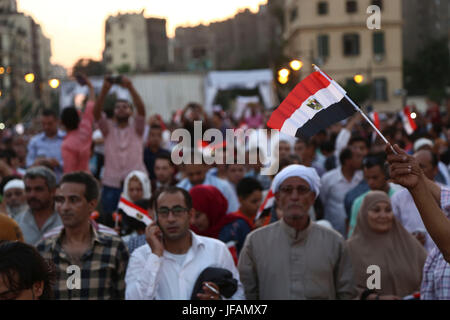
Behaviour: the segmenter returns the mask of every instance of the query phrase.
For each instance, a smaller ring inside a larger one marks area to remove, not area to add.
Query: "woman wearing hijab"
[[[359,212],[354,232],[348,242],[348,248],[352,260],[357,288],[361,294],[361,299],[400,299],[415,292],[419,291],[422,277],[422,271],[427,254],[424,248],[413,236],[409,234],[395,218],[393,214],[390,199],[386,193],[381,191],[371,191],[366,195]],[[380,274],[380,287],[378,291],[368,290],[367,286],[368,278],[372,275],[368,270],[368,266],[379,266]]]
[[[228,242],[228,241],[221,232],[224,227],[240,218],[240,217],[234,214],[227,214],[228,207],[228,203],[226,199],[216,187],[209,185],[198,185],[191,188],[189,192],[192,198],[193,208],[197,211],[191,221],[191,228],[196,234],[213,238],[218,239],[226,243],[229,247],[235,261],[237,261],[237,254],[235,246]]]
[[[123,198],[136,204],[142,201],[149,201],[151,197],[151,188],[150,181],[147,174],[141,171],[136,170],[129,173],[125,180],[122,195]],[[137,230],[133,226],[138,221],[131,221],[136,219],[126,216],[121,210],[122,216],[116,213],[113,214],[113,218],[116,223],[115,229],[122,235],[128,235],[132,233],[131,235],[135,235]],[[119,221],[121,221],[121,227],[119,227]]]

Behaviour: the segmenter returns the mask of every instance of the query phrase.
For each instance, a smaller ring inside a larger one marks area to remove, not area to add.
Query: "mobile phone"
[[[121,84],[122,82],[122,76],[108,76],[107,79],[110,83],[115,84]]]

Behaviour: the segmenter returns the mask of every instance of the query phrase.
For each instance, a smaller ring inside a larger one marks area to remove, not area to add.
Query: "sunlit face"
[[[438,167],[433,166],[432,159],[432,157],[429,150],[418,150],[414,155],[414,156],[418,162],[426,177],[431,180],[434,180],[438,172]]]
[[[313,204],[315,200],[315,194],[311,190],[309,184],[305,180],[298,177],[290,177],[283,182],[275,196],[276,198],[277,207],[283,212],[283,218],[286,220],[296,220],[304,218],[307,215],[310,208]]]
[[[227,178],[232,184],[237,185],[241,179],[243,179],[245,175],[245,166],[240,164],[229,164],[227,168]]]
[[[171,193],[164,192],[157,198],[156,215],[158,224],[162,232],[164,237],[170,240],[178,240],[183,238],[189,233],[190,223],[194,210],[187,210],[185,201],[183,194],[181,192]],[[158,209],[165,208],[172,209],[177,207],[186,209],[183,213],[178,216],[171,212],[165,217],[158,213]]]
[[[116,119],[120,122],[124,122],[128,121],[128,119],[132,114],[132,109],[129,103],[128,103],[124,101],[117,101],[114,108],[114,115]]]
[[[162,130],[159,128],[152,128],[149,133],[148,140],[148,145],[152,148],[160,148],[162,141]]]
[[[209,220],[207,214],[199,211],[196,211],[191,220],[191,224],[195,227],[201,232],[202,232],[206,231],[209,227]]]
[[[26,201],[25,190],[24,190],[20,188],[12,188],[4,192],[4,198],[6,206],[11,207],[17,207],[26,204]]]
[[[262,193],[260,190],[256,190],[248,196],[244,198],[243,197],[239,197],[241,211],[250,216],[255,216],[262,202]]]
[[[132,177],[129,182],[128,185],[128,194],[132,202],[135,202],[142,199],[143,197],[143,188],[142,184],[138,178],[134,177]]]
[[[369,186],[370,190],[385,190],[387,186],[387,182],[385,174],[383,170],[380,166],[376,165],[370,168],[364,168],[364,177]]]
[[[52,137],[56,135],[57,133],[58,127],[58,121],[55,117],[51,116],[42,116],[41,118],[41,122],[42,128],[44,132],[47,137]]]
[[[61,217],[64,227],[69,228],[77,227],[88,221],[92,212],[94,211],[97,204],[97,200],[86,201],[85,192],[85,185],[80,183],[73,183],[65,182],[56,190],[55,199],[55,209]]]
[[[156,159],[155,161],[154,170],[157,181],[161,183],[165,184],[169,182],[174,173],[174,169],[171,165],[168,159]]]
[[[189,165],[185,165],[185,174],[188,179],[193,186],[201,184],[204,182],[206,175],[206,166],[202,164],[187,164]]]
[[[25,184],[25,190],[26,194],[27,202],[32,212],[35,211],[44,210],[51,207],[53,204],[54,191],[49,189],[44,178],[38,177],[34,179],[27,178],[24,182]]]
[[[280,141],[279,146],[279,155],[280,159],[284,159],[288,158],[291,153],[291,147],[289,143],[285,141]]]
[[[368,222],[369,226],[374,232],[379,233],[385,233],[392,229],[394,217],[390,203],[382,201],[376,203],[369,209],[368,214]]]

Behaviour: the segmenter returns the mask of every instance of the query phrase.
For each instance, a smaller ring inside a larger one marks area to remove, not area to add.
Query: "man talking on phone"
[[[202,271],[209,267],[221,268],[230,271],[239,284],[237,290],[231,298],[236,300],[245,299],[242,285],[239,279],[239,274],[234,264],[233,259],[226,245],[218,240],[197,235],[190,230],[190,222],[196,210],[192,208],[192,200],[188,192],[183,189],[174,186],[161,189],[155,197],[155,222],[146,228],[146,238],[147,244],[135,250],[130,259],[125,278],[126,284],[126,300],[187,300],[191,298],[195,283]],[[216,283],[207,281],[203,283],[201,292],[197,294],[197,298],[204,300],[221,300],[220,288]]]

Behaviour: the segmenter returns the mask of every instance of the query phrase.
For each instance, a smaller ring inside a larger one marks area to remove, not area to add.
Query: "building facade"
[[[17,109],[19,114],[22,105],[26,102],[34,102],[41,99],[45,91],[50,89],[45,84],[49,78],[51,69],[51,40],[44,35],[40,25],[35,22],[32,18],[17,11],[16,1],[7,0],[0,0],[0,87],[2,104],[8,105]],[[29,73],[34,74],[35,78],[34,83],[27,83],[23,77]]]
[[[140,13],[134,13],[120,14],[108,17],[105,24],[105,47],[103,57],[106,68],[109,72],[128,71],[135,72],[160,71],[167,67],[168,59],[168,41],[166,33],[166,19],[148,18],[144,18],[144,10]]]
[[[288,57],[299,59],[305,63],[299,74],[302,78],[312,72],[312,63],[318,65],[338,82],[344,84],[351,82],[356,74],[361,74],[364,78],[363,84],[371,84],[371,94],[368,102],[378,111],[396,111],[402,108],[403,102],[403,79],[402,16],[402,0],[395,0],[286,0],[285,7],[285,22],[284,39],[286,43],[285,52]],[[369,29],[367,22],[372,14],[366,11],[370,5],[377,5],[381,10],[381,29]]]
[[[267,5],[260,5],[258,13],[253,13],[247,9],[243,10],[230,19],[216,22],[206,25],[200,25],[192,27],[177,27],[175,34],[174,53],[175,67],[177,70],[200,71],[210,70],[245,69],[260,68],[269,66],[269,55],[271,43],[275,31],[273,18],[268,11]]]

